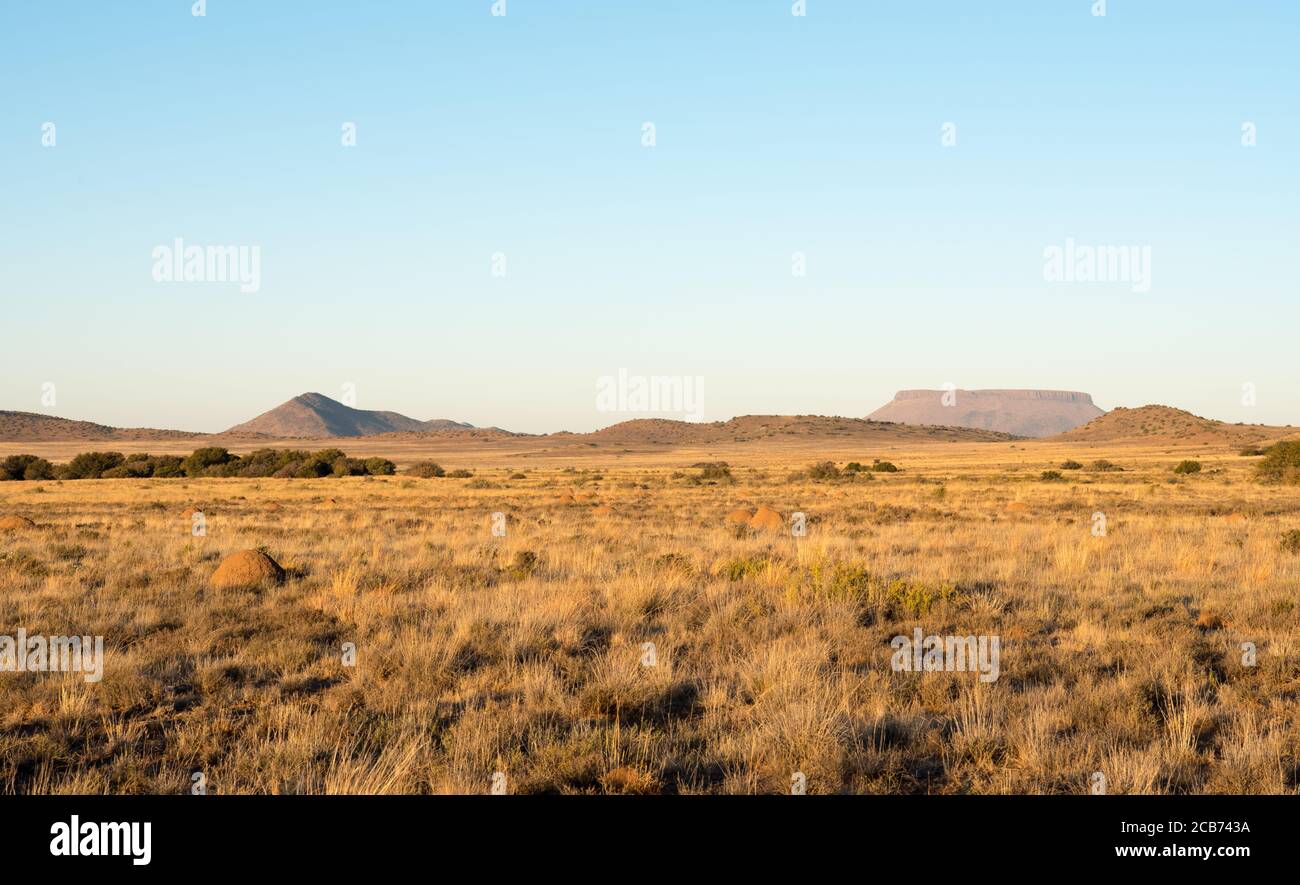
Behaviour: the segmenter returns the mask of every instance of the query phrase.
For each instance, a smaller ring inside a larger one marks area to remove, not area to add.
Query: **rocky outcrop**
[[[991,430],[1026,437],[1044,437],[1062,433],[1084,424],[1103,414],[1103,410],[1097,407],[1087,392],[1025,389],[945,390],[912,390],[898,391],[893,400],[867,416],[869,420],[893,422],[912,425],[936,425]]]

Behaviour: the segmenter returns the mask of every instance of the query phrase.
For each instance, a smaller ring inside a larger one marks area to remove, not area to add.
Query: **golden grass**
[[[1093,771],[1104,772],[1110,792],[1296,793],[1300,751],[1300,556],[1280,550],[1279,533],[1300,526],[1297,490],[1253,484],[1247,459],[1223,452],[1202,456],[1204,473],[1174,482],[1168,467],[1182,457],[1154,449],[935,444],[854,454],[887,457],[905,472],[824,484],[789,477],[826,453],[729,454],[733,485],[693,482],[695,453],[536,463],[497,454],[470,479],[170,480],[3,483],[0,514],[31,517],[37,526],[0,535],[0,633],[104,635],[104,680],[88,684],[77,674],[0,672],[0,788],[8,792],[185,792],[199,770],[213,793],[488,793],[498,771],[511,792],[789,792],[793,772],[804,773],[809,793],[1087,793]],[[894,673],[889,639],[917,627],[927,633],[1001,636],[1001,678],[982,684],[973,673]],[[225,554],[262,548],[287,570],[287,581],[248,589],[214,589],[208,580]],[[739,506],[807,514],[807,537],[756,531],[725,518]],[[1064,482],[1039,481],[1065,457],[1114,460],[1125,472],[1066,471]],[[202,509],[208,534],[194,538],[186,507]],[[507,514],[507,535],[492,535],[493,512]],[[1095,512],[1105,514],[1106,536],[1094,536]],[[1243,664],[1243,642],[1257,649],[1254,666]]]

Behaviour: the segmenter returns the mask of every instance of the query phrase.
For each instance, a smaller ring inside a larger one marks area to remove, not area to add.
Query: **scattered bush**
[[[852,461],[847,464],[843,469],[843,473],[858,473],[865,472],[868,468],[864,467],[860,462]]]
[[[1084,466],[1079,462],[1072,460],[1067,460],[1062,462],[1059,469],[1064,470],[1079,470]]]
[[[1266,482],[1278,482],[1294,485],[1300,485],[1300,440],[1278,442],[1265,450],[1263,459],[1257,466],[1257,473],[1260,479]]]
[[[510,563],[503,571],[506,576],[514,580],[524,580],[535,572],[539,564],[538,554],[529,550],[523,550],[515,553]]]
[[[406,475],[421,478],[432,478],[445,476],[445,472],[443,468],[435,462],[429,461],[424,461],[413,465],[405,471]]]
[[[877,459],[873,461],[872,471],[877,472],[886,472],[891,473],[900,471],[893,463]]]
[[[1124,469],[1107,460],[1103,459],[1097,459],[1091,465],[1091,469],[1104,472],[1115,471],[1121,471]]]
[[[1265,449],[1261,447],[1252,445],[1244,447],[1239,451],[1239,456],[1246,457],[1259,456],[1265,454]]]
[[[827,460],[810,465],[807,471],[807,476],[814,481],[833,481],[841,479],[842,475],[840,470],[833,461]]]
[[[380,457],[373,457],[365,460],[365,470],[368,475],[376,476],[383,475],[395,475],[396,471],[396,464],[390,460]]]
[[[1293,529],[1283,532],[1281,535],[1280,546],[1283,551],[1294,554],[1300,554],[1300,529]]]
[[[1192,460],[1182,460],[1173,469],[1174,474],[1189,475],[1199,473],[1203,467],[1200,462]]]
[[[474,476],[473,472],[465,469],[459,469],[449,472],[451,473],[446,474],[448,478],[471,478]]]
[[[1042,481],[1062,481],[1064,478],[1060,472],[1055,470],[1046,470],[1042,472],[1040,477]]]
[[[725,482],[734,482],[729,466],[726,462],[705,462],[697,465],[702,470],[698,478],[704,481]]]

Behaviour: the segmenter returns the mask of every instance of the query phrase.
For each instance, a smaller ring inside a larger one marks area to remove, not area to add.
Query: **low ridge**
[[[1233,424],[1201,417],[1177,408],[1154,404],[1135,408],[1117,408],[1080,427],[1052,438],[1061,441],[1109,443],[1114,442],[1141,442],[1187,444],[1203,444],[1226,443],[1235,445],[1269,441],[1296,435],[1300,432],[1293,428],[1264,425]]]

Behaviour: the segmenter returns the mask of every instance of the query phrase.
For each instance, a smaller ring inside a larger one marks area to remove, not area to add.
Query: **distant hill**
[[[1047,437],[1078,427],[1104,414],[1087,393],[1070,391],[1015,389],[957,390],[902,390],[888,403],[867,416],[869,420],[894,422],[911,425],[933,425],[981,429],[1028,437]]]
[[[721,422],[701,423],[662,419],[632,419],[586,434],[551,433],[548,438],[569,439],[575,442],[668,445],[698,445],[769,440],[824,439],[842,438],[881,441],[1004,441],[1017,438],[1005,433],[955,427],[911,426],[856,418],[812,416],[748,415]]]
[[[1056,436],[1052,440],[1076,442],[1138,442],[1188,444],[1211,444],[1220,443],[1237,445],[1271,441],[1300,434],[1300,429],[1261,425],[1233,424],[1201,417],[1180,409],[1162,405],[1147,405],[1137,408],[1117,408],[1082,426]]]
[[[426,432],[459,429],[472,429],[472,425],[445,419],[417,420],[395,412],[361,410],[346,405],[322,394],[312,392],[300,395],[246,422],[230,428],[225,434],[256,433],[281,438],[356,437],[398,432]]]
[[[203,438],[207,434],[145,428],[118,428],[86,421],[75,420],[35,413],[15,411],[0,411],[0,440],[17,442],[32,441],[67,440],[105,441],[124,440],[174,440]]]

